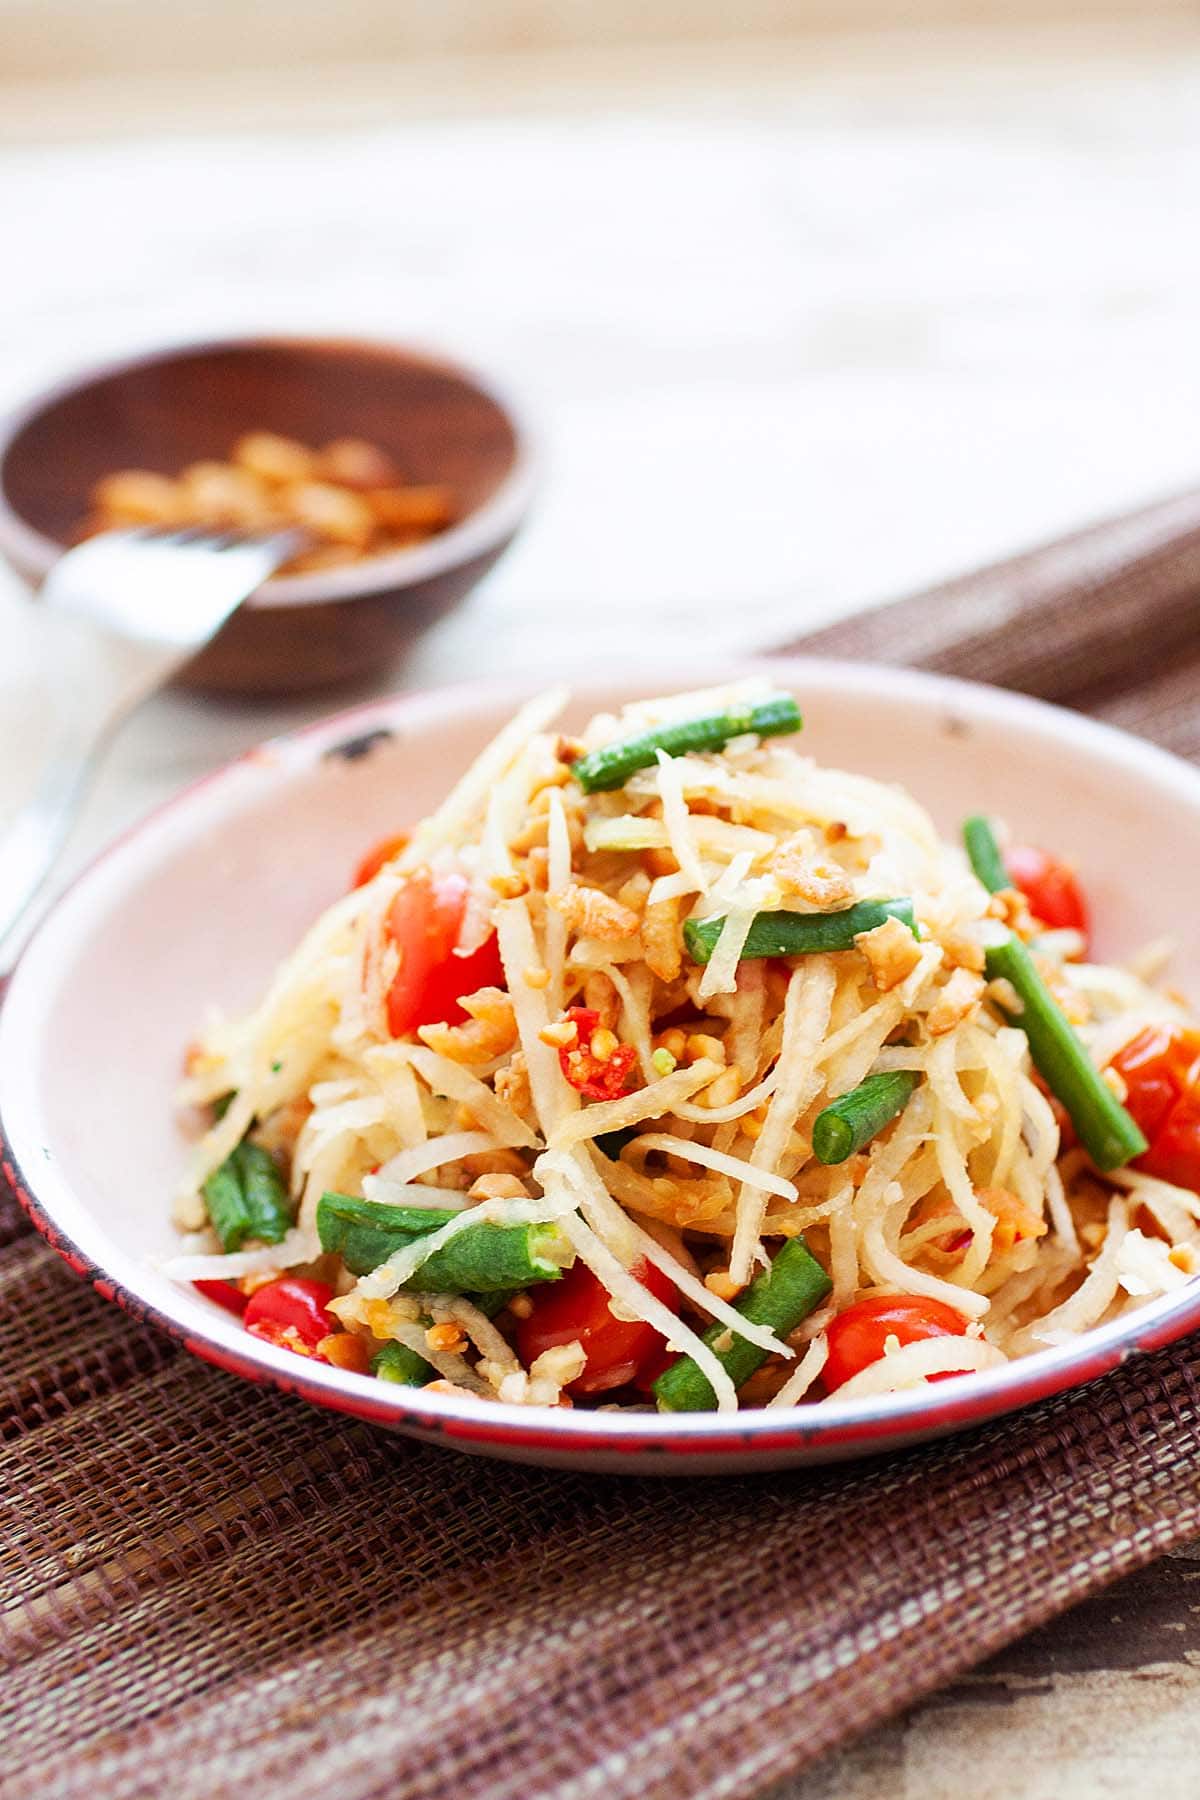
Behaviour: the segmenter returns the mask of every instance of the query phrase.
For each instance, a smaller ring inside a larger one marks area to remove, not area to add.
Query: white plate
[[[183,793],[105,853],[59,902],[23,957],[0,1015],[0,1109],[7,1167],[36,1223],[101,1291],[173,1333],[207,1361],[415,1435],[521,1460],[652,1473],[767,1468],[892,1448],[990,1417],[1100,1374],[1135,1352],[1157,1347],[1200,1325],[1200,1281],[1070,1345],[918,1393],[777,1412],[673,1416],[525,1409],[402,1389],[311,1363],[249,1337],[230,1316],[154,1268],[175,1246],[168,1208],[185,1148],[172,1105],[184,1048],[209,1006],[247,1007],[314,916],[345,889],[363,847],[426,813],[527,691],[480,685],[395,698],[272,742]],[[795,689],[806,716],[804,748],[823,762],[903,782],[951,835],[968,812],[1004,815],[1021,835],[1078,861],[1093,905],[1098,954],[1118,958],[1158,935],[1180,936],[1175,981],[1200,991],[1200,953],[1188,928],[1200,882],[1200,773],[1136,739],[1018,696],[931,676],[862,665],[796,661],[771,665],[778,681]],[[694,681],[692,670],[577,686],[570,718]]]

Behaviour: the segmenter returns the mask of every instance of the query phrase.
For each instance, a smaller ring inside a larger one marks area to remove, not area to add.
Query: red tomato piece
[[[464,876],[453,872],[434,875],[419,871],[397,893],[388,914],[386,931],[399,952],[400,964],[386,1000],[390,1035],[400,1038],[425,1024],[461,1022],[466,1016],[459,1001],[483,986],[504,986],[504,977],[495,933],[466,957],[454,954],[469,890]]]
[[[639,1380],[644,1370],[661,1359],[667,1341],[655,1328],[639,1320],[628,1321],[615,1317],[609,1306],[609,1294],[597,1277],[581,1262],[577,1262],[560,1280],[546,1284],[531,1296],[534,1310],[517,1327],[517,1350],[527,1367],[543,1351],[579,1340],[587,1359],[583,1373],[568,1387],[575,1394],[603,1393]],[[677,1298],[676,1288],[661,1271],[644,1259],[634,1262],[630,1272],[651,1294],[674,1310]]]
[[[947,1335],[965,1335],[968,1321],[951,1306],[933,1299],[910,1295],[880,1296],[862,1299],[839,1314],[827,1328],[828,1357],[821,1376],[828,1391],[833,1391],[884,1355],[887,1338],[894,1337],[903,1345]],[[943,1374],[929,1379],[945,1378]]]
[[[1014,846],[1005,853],[1004,862],[1013,884],[1024,894],[1035,917],[1050,929],[1072,929],[1081,933],[1086,942],[1091,928],[1086,898],[1071,865],[1038,848],[1030,846]]]
[[[196,1281],[194,1285],[197,1291],[235,1315],[241,1316],[245,1311],[248,1303],[247,1296],[233,1283],[223,1280]]]
[[[365,885],[389,862],[408,845],[410,834],[402,832],[381,840],[368,851],[357,867],[352,885],[355,888]]]
[[[599,1013],[593,1008],[571,1007],[564,1016],[578,1028],[575,1044],[559,1050],[560,1067],[567,1082],[589,1100],[606,1101],[618,1098],[625,1092],[629,1074],[638,1054],[633,1046],[619,1044],[608,1059],[602,1061],[591,1052],[590,1042],[600,1023]]]
[[[1149,1142],[1149,1149],[1133,1166],[1176,1185],[1200,1192],[1200,1031],[1148,1026],[1114,1056],[1111,1063],[1125,1081],[1127,1092],[1125,1104]]]
[[[263,1285],[250,1296],[243,1316],[246,1330],[264,1340],[312,1354],[323,1338],[341,1330],[339,1322],[326,1310],[334,1292],[329,1284],[309,1278],[285,1276]]]

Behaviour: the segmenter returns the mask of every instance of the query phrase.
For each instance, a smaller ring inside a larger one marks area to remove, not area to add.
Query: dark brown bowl
[[[418,545],[337,569],[275,579],[253,595],[184,673],[189,684],[233,691],[281,691],[333,683],[379,669],[397,658],[418,632],[461,599],[510,543],[528,506],[533,476],[531,448],[509,405],[475,375],[439,357],[381,343],[328,339],[259,338],[165,349],[84,374],[33,400],[0,432],[0,549],[24,578],[38,586],[83,519],[94,482],[114,470],[135,466],[173,475],[195,460],[225,459],[236,436],[253,429],[271,430],[313,445],[352,435],[379,444],[415,482],[449,485],[462,505],[459,523]]]

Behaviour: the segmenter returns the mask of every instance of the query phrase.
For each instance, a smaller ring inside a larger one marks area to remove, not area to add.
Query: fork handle
[[[167,656],[121,642],[85,620],[52,614],[48,608],[43,629],[55,677],[48,686],[54,694],[56,718],[51,747],[36,788],[0,838],[0,978],[11,969],[38,916],[37,900],[75,821],[92,776],[115,731],[162,678],[162,661],[178,661],[177,654]]]

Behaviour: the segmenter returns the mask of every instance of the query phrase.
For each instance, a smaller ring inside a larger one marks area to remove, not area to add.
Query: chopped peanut
[[[503,990],[487,987],[463,998],[460,1003],[470,1016],[470,1023],[454,1026],[436,1024],[419,1027],[417,1035],[431,1048],[455,1062],[467,1064],[488,1062],[512,1048],[518,1037],[512,998]]]
[[[610,942],[636,935],[640,923],[638,915],[601,890],[572,882],[564,891],[549,897],[549,903],[578,934]]]
[[[989,1187],[978,1190],[977,1197],[983,1205],[998,1221],[992,1240],[993,1253],[1010,1251],[1017,1242],[1046,1235],[1048,1228],[1046,1222],[1006,1188]]]
[[[1006,888],[992,894],[987,909],[987,916],[998,919],[1019,936],[1027,940],[1033,935],[1034,929],[1028,903],[1023,893],[1014,888]]]
[[[452,1320],[430,1326],[425,1333],[426,1342],[432,1350],[458,1354],[467,1347],[467,1339],[460,1325]]]
[[[233,462],[269,484],[281,486],[308,481],[315,474],[315,454],[301,443],[276,433],[258,431],[245,434],[235,443],[232,453]]]
[[[548,841],[548,817],[543,813],[539,816],[533,817],[515,835],[508,839],[508,848],[520,856],[536,847],[544,847]]]
[[[534,990],[543,990],[548,987],[550,980],[550,971],[543,966],[538,965],[527,967],[523,971],[523,978],[525,985]]]
[[[369,506],[357,495],[327,483],[312,481],[298,484],[286,490],[286,504],[292,518],[320,539],[362,550],[368,546],[375,532],[375,519]]]
[[[968,969],[960,967],[953,972],[926,1016],[926,1025],[931,1037],[939,1037],[952,1031],[978,1008],[983,996],[985,984],[979,976]]]
[[[363,496],[379,524],[403,536],[411,532],[422,536],[443,529],[454,521],[455,511],[453,495],[445,486],[427,485],[425,486],[372,488]]]
[[[888,992],[900,984],[915,968],[920,958],[920,945],[907,926],[899,919],[893,917],[869,931],[859,934],[854,942],[867,960],[875,987],[881,993]]]
[[[944,951],[944,965],[949,968],[962,967],[981,974],[985,967],[985,952],[983,946],[967,932],[952,931],[938,937]]]
[[[529,891],[529,883],[524,877],[515,873],[496,873],[488,878],[488,885],[499,897],[506,900],[519,898]]]
[[[742,1087],[742,1076],[736,1064],[728,1068],[703,1090],[698,1097],[701,1104],[709,1108],[721,1107],[730,1104],[739,1097]]]
[[[561,1050],[573,1046],[578,1038],[578,1028],[574,1020],[561,1020],[549,1024],[541,1029],[538,1034],[540,1041],[552,1048]]]
[[[599,1027],[591,1035],[588,1047],[592,1056],[600,1063],[608,1063],[620,1045],[620,1041],[614,1032],[605,1027]]]
[[[532,1108],[532,1098],[526,1060],[523,1051],[515,1051],[507,1066],[497,1070],[493,1083],[496,1095],[521,1117],[526,1119]]]
[[[439,1378],[426,1384],[423,1391],[427,1393],[434,1393],[465,1398],[475,1398],[470,1390],[457,1383],[444,1378]]]
[[[525,1163],[517,1152],[508,1148],[497,1148],[473,1153],[461,1159],[460,1167],[470,1179],[498,1175],[524,1177],[527,1172]]]
[[[674,874],[678,872],[678,864],[673,854],[665,848],[650,848],[641,853],[642,866],[648,874],[655,878]]]
[[[719,1299],[730,1302],[742,1291],[742,1284],[734,1281],[727,1270],[713,1270],[704,1277],[704,1286]]]
[[[620,1005],[617,993],[608,976],[601,971],[593,971],[587,978],[584,986],[582,999],[584,1007],[597,1012],[601,1023],[611,1028],[616,1022],[619,1015]]]
[[[468,1190],[470,1198],[478,1200],[505,1199],[520,1199],[529,1197],[527,1186],[517,1175],[499,1172],[480,1175]]]
[[[835,864],[814,854],[812,833],[800,831],[784,841],[773,854],[768,865],[769,870],[784,891],[797,894],[813,905],[825,909],[848,903],[854,898],[853,884],[845,872]]]
[[[687,1037],[684,1048],[686,1061],[690,1064],[702,1060],[708,1060],[724,1063],[726,1059],[726,1049],[722,1040],[712,1035],[703,1033],[693,1033]]]
[[[390,458],[375,445],[364,440],[350,437],[330,441],[318,455],[313,472],[319,481],[359,490],[388,487],[396,481],[397,472]]]
[[[153,472],[135,469],[114,472],[97,483],[91,498],[102,520],[96,529],[106,529],[116,525],[168,525],[177,522],[180,510],[175,484],[167,477]]]
[[[507,1305],[507,1309],[515,1317],[519,1319],[529,1318],[534,1310],[534,1303],[528,1294],[519,1293],[512,1296]]]
[[[77,540],[117,527],[134,525],[173,526],[265,533],[298,526],[305,540],[277,573],[285,576],[338,568],[366,557],[392,553],[420,542],[453,523],[458,511],[453,493],[442,485],[403,486],[389,456],[375,445],[353,438],[335,440],[319,452],[271,431],[244,433],[224,460],[206,459],[189,465],[173,478],[151,470],[119,470],[95,483],[90,498],[92,510],[75,534]]]
[[[686,1044],[686,1035],[680,1027],[670,1027],[658,1037],[656,1047],[666,1050],[678,1063],[684,1056]]]

